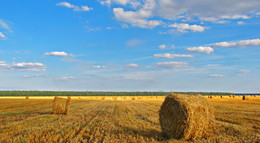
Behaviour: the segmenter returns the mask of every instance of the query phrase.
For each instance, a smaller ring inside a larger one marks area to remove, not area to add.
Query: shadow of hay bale
[[[213,108],[207,100],[207,99],[199,95],[186,95],[176,94],[170,93],[165,99],[164,103],[163,103],[159,112],[159,118],[163,134],[170,138],[180,139],[187,140],[205,137],[213,134],[215,127],[215,121],[214,112]]]
[[[145,138],[152,138],[156,140],[157,141],[163,141],[167,140],[166,136],[164,136],[162,132],[157,131],[153,129],[148,129],[144,130],[140,129],[136,129],[131,127],[122,126],[118,124],[115,124],[115,126],[121,128],[122,131],[123,129],[124,133],[124,134],[133,135],[133,134],[139,136],[141,136]],[[116,135],[119,133],[116,131],[114,131],[114,134]]]

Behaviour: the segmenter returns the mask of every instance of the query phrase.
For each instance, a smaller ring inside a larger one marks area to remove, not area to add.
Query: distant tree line
[[[108,92],[90,91],[79,92],[73,91],[0,91],[0,96],[165,96],[172,92],[168,92],[128,92]],[[187,94],[191,95],[193,94],[210,95],[233,95],[233,93],[212,92],[173,92],[176,93],[183,94]]]

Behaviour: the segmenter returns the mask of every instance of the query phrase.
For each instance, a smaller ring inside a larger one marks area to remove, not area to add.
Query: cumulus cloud
[[[0,39],[5,40],[6,38],[6,37],[1,31],[0,33]]]
[[[41,63],[27,63],[24,62],[20,63],[12,63],[14,64],[10,65],[10,69],[16,70],[19,71],[27,71],[40,72],[44,72],[46,71],[46,67]]]
[[[45,55],[56,56],[64,56],[62,57],[68,56],[72,56],[72,54],[69,54],[65,52],[61,52],[55,51],[56,52],[45,53]]]
[[[200,46],[198,47],[194,47],[186,48],[186,51],[198,53],[202,53],[209,54],[214,51],[214,49],[210,47],[206,47]]]
[[[159,58],[165,58],[169,59],[178,58],[191,58],[195,57],[191,55],[179,54],[174,54],[167,53],[163,54],[155,54],[152,56]]]
[[[93,9],[93,8],[86,6],[87,5],[77,6],[67,2],[61,2],[56,4],[58,5],[56,6],[63,6],[69,8],[71,8],[75,11],[89,11]]]
[[[135,11],[126,11],[122,8],[113,8],[113,12],[115,16],[116,19],[120,21],[129,23],[133,26],[135,27],[148,28],[153,28],[162,24],[162,22],[158,20],[148,20],[150,19],[148,18],[153,16],[153,14],[152,10],[156,7],[156,3],[155,0],[146,0],[143,6],[139,10]]]
[[[154,64],[152,65],[156,67],[171,68],[184,68],[189,64],[185,62],[175,62],[171,61],[173,62],[162,62]]]
[[[139,65],[134,63],[129,63],[131,64],[125,64],[125,66],[133,68],[139,68],[140,66]]]
[[[250,39],[246,40],[243,40],[235,42],[222,42],[213,44],[214,47],[236,47],[240,48],[251,47],[255,47],[260,46],[260,39]]]
[[[169,27],[172,27],[177,29],[177,31],[185,33],[186,32],[191,32],[189,31],[194,32],[202,32],[206,29],[208,28],[206,27],[205,27],[198,25],[194,24],[196,25],[190,25],[186,23],[177,23],[169,25]]]
[[[164,44],[160,45],[159,44],[158,48],[163,49],[167,48],[166,47],[166,45]]]
[[[213,74],[209,75],[209,77],[224,77],[224,75],[222,74]]]
[[[67,77],[61,77],[54,79],[57,80],[68,80],[75,79],[75,77],[71,76]]]
[[[15,63],[9,64],[4,61],[0,61],[0,68],[2,68],[8,70],[24,71],[40,72],[44,72],[46,71],[46,67],[41,63],[30,63],[32,62],[27,63],[23,62],[19,63]]]
[[[243,0],[238,0],[234,1],[230,0],[212,0],[208,1],[202,0],[183,0],[185,1],[177,0],[143,0],[135,3],[137,10],[127,11],[121,7],[113,8],[113,11],[116,19],[120,21],[131,23],[133,26],[145,28],[152,28],[163,24],[163,19],[164,20],[178,20],[189,21],[196,20],[207,21],[217,23],[225,23],[230,20],[238,20],[249,19],[255,17],[259,14],[260,6],[260,0],[251,0],[247,1]],[[134,6],[129,3],[133,2],[129,0],[105,0],[100,2],[103,4],[110,5],[114,3],[119,4],[125,6],[129,5],[132,7]],[[194,25],[193,30],[198,32],[205,31],[202,29],[206,27],[199,27],[198,25]],[[158,18],[162,19],[162,21],[156,20],[153,19]]]

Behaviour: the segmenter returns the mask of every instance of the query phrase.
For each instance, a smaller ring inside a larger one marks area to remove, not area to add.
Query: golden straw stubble
[[[164,103],[163,103],[159,112],[159,119],[161,127],[163,134],[170,138],[180,139],[187,140],[191,139],[200,138],[212,135],[214,132],[215,121],[214,112],[213,108],[207,100],[207,99],[199,95],[192,95],[176,94],[170,93],[165,99]]]

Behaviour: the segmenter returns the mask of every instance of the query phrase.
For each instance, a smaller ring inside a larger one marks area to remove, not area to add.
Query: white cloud
[[[237,45],[235,43],[221,42],[219,43],[217,43],[212,46],[216,47],[231,47]]]
[[[7,65],[5,61],[0,61],[0,68],[7,68],[8,67],[8,63]]]
[[[133,26],[145,28],[152,28],[156,26],[161,25],[163,20],[174,20],[191,21],[195,20],[206,21],[217,23],[225,23],[231,20],[236,20],[249,19],[258,15],[259,15],[260,5],[260,0],[251,0],[247,1],[243,0],[212,0],[208,1],[202,0],[183,0],[185,1],[177,0],[153,0],[135,1],[135,4],[131,4],[132,0],[105,0],[100,2],[103,4],[110,5],[114,3],[118,5],[129,6],[133,9],[140,8],[136,10],[127,11],[121,7],[113,8],[114,14],[116,19],[120,21],[131,23]],[[202,27],[196,27],[194,31],[204,31]],[[156,18],[160,18],[162,21],[154,20]]]
[[[177,29],[177,31],[182,32],[190,32],[188,31],[195,32],[202,32],[206,29],[208,28],[206,27],[205,27],[198,25],[194,24],[196,25],[190,25],[186,23],[177,23],[169,25],[169,27],[172,27]]]
[[[155,54],[152,56],[159,58],[165,58],[169,59],[178,58],[191,58],[195,57],[191,55],[179,54],[174,54],[167,53],[163,54]]]
[[[54,79],[57,80],[68,80],[75,79],[75,77],[71,76],[67,77],[61,77]]]
[[[237,42],[222,42],[213,44],[214,47],[237,47],[241,48],[248,47],[255,47],[260,46],[260,39],[250,39],[246,40],[242,40]]]
[[[184,68],[189,64],[185,62],[161,62],[159,63],[154,64],[152,65],[156,67],[171,68]]]
[[[141,67],[137,64],[131,63],[129,64],[125,64],[125,66],[134,68],[138,68]]]
[[[248,73],[252,71],[248,70],[240,70],[237,72],[242,73]]]
[[[209,75],[209,77],[224,77],[224,75],[220,74],[213,74]]]
[[[171,48],[174,48],[175,46],[176,45],[171,45]]]
[[[206,47],[200,46],[198,47],[194,47],[186,48],[186,51],[198,53],[202,53],[209,54],[214,51],[214,49],[210,47]]]
[[[7,23],[1,19],[0,20],[0,28],[11,31],[11,30]]]
[[[72,54],[69,54],[65,52],[61,52],[55,51],[56,52],[45,53],[45,55],[56,56],[72,56]]]
[[[230,15],[232,16],[228,15],[225,15],[221,16],[221,19],[250,19],[250,16],[246,15],[241,15],[237,14],[235,15]]]
[[[27,75],[23,75],[22,78],[33,78],[42,77],[46,77],[46,75],[31,75],[33,76]]]
[[[0,63],[0,68],[2,68],[8,70],[24,71],[40,72],[44,72],[46,71],[46,67],[41,63],[29,63],[31,62],[27,63],[23,62],[21,63],[17,63],[7,64],[6,62],[2,61]]]
[[[131,7],[135,8],[139,6],[140,4],[141,3],[136,0],[103,0],[99,2],[103,5],[106,5],[110,7],[110,5],[114,3],[117,4],[121,5],[125,5],[129,4]]]
[[[94,65],[90,67],[96,69],[106,68],[106,66]]]
[[[23,62],[21,63],[14,63],[10,66],[10,70],[11,69],[19,71],[27,71],[40,72],[44,72],[46,71],[46,67],[41,63],[27,63]]]
[[[6,37],[1,31],[0,33],[0,39],[5,40],[6,38]]]
[[[162,24],[162,22],[158,20],[147,20],[150,19],[148,18],[153,16],[153,12],[152,11],[156,6],[156,1],[154,0],[146,0],[143,6],[139,10],[135,11],[126,11],[122,8],[113,8],[113,12],[117,20],[129,23],[133,26],[135,27],[148,28],[153,28]]]
[[[166,45],[164,44],[160,45],[159,44],[158,48],[163,49],[167,48],[166,47]]]
[[[58,5],[56,6],[63,6],[69,8],[71,8],[75,11],[89,11],[93,9],[93,8],[86,6],[87,5],[77,6],[67,2],[61,2],[56,4]]]

